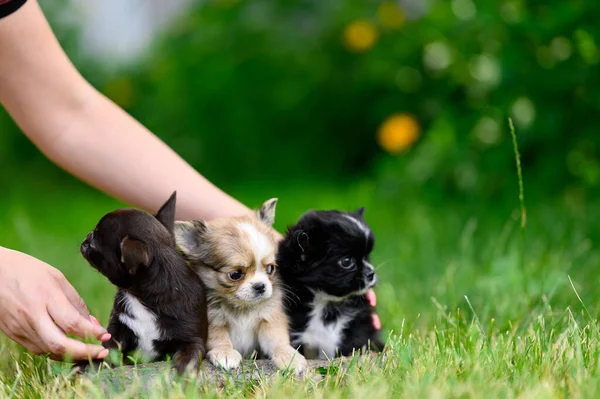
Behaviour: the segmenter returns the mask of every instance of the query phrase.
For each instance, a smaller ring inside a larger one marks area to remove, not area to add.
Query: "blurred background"
[[[306,1],[182,0],[116,0],[40,1],[69,54],[92,83],[176,149],[184,158],[217,183],[227,185],[249,180],[301,180],[331,182],[368,176],[378,178],[389,194],[412,189],[462,197],[499,198],[515,187],[514,162],[506,118],[513,117],[519,138],[528,189],[555,195],[594,190],[600,182],[600,165],[596,148],[600,101],[598,71],[600,59],[594,2],[580,0],[552,5],[542,1],[401,0],[388,2],[355,0]],[[27,168],[41,156],[20,134],[5,114],[0,115],[2,170]]]
[[[365,216],[378,238],[374,257],[381,273],[380,310],[384,324],[397,331],[404,318],[427,320],[427,309],[438,309],[431,296],[448,306],[462,306],[466,294],[479,310],[505,322],[531,311],[544,295],[548,301],[569,304],[574,299],[566,277],[571,274],[584,299],[596,301],[597,266],[600,255],[593,246],[598,236],[596,200],[600,183],[599,135],[600,105],[600,30],[597,21],[600,3],[583,0],[552,2],[537,0],[295,0],[126,0],[39,0],[66,51],[87,80],[158,135],[204,175],[249,206],[258,206],[264,199],[279,196],[277,227],[282,230],[309,208],[367,209]],[[110,286],[80,259],[76,246],[102,215],[121,204],[80,183],[47,161],[0,109],[1,244],[27,251],[61,268],[100,316],[107,317],[111,305],[106,299]],[[515,158],[507,118],[513,119],[521,152],[528,220],[521,235]]]

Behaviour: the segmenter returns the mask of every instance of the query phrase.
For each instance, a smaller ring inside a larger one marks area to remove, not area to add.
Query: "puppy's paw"
[[[227,370],[239,367],[241,362],[242,358],[241,354],[237,351],[233,349],[223,349],[215,348],[207,353],[207,357],[211,363],[217,367],[220,367]]]
[[[273,355],[272,360],[278,368],[289,368],[297,373],[295,374],[302,375],[308,368],[308,364],[305,358],[298,352],[290,346],[286,346],[276,351]]]
[[[177,371],[178,375],[182,375],[188,372],[193,372],[197,374],[200,370],[202,356],[205,351],[203,343],[193,343],[186,346],[176,353],[174,357],[174,366]]]
[[[76,363],[72,366],[72,370],[75,375],[79,375],[89,373],[97,373],[102,365],[102,360],[95,360],[90,361],[80,361]]]

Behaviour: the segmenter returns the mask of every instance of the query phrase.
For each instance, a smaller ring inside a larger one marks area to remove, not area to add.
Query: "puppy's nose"
[[[89,232],[91,233],[88,233],[86,239],[81,243],[80,247],[80,251],[84,254],[91,248],[93,247],[92,241],[93,239],[93,232]]]
[[[263,283],[257,283],[253,285],[253,289],[257,295],[263,295],[266,290],[265,284]]]
[[[369,281],[373,281],[373,280],[375,277],[375,271],[374,269],[370,269],[366,271],[365,276],[368,282]]]

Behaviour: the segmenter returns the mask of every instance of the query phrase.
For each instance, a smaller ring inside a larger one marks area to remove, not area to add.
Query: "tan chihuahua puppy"
[[[205,285],[208,304],[209,333],[207,343],[207,357],[214,365],[229,369],[238,367],[242,359],[250,355],[256,350],[273,361],[278,368],[289,367],[299,373],[303,372],[307,365],[306,359],[289,344],[289,322],[283,306],[283,294],[276,271],[277,240],[271,227],[274,221],[277,198],[265,202],[255,217],[249,216],[216,219],[209,222],[197,221],[176,222],[175,231],[176,243],[191,268],[198,273]]]

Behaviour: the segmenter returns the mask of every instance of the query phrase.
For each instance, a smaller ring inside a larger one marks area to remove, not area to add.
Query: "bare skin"
[[[77,71],[60,46],[36,1],[29,0],[21,9],[0,21],[0,101],[23,131],[44,154],[59,166],[93,186],[126,202],[154,212],[177,189],[178,202],[177,217],[181,221],[195,218],[208,219],[225,216],[239,216],[250,212],[248,208],[219,189],[202,176],[152,133],[90,85]]]
[[[65,332],[82,337],[90,336],[102,340],[110,339],[110,335],[90,315],[83,301],[75,290],[58,270],[34,258],[22,253],[0,248],[0,329],[9,337],[35,354],[50,354],[53,359],[68,357],[83,359],[90,357],[102,358],[109,354],[101,345],[86,344],[66,336]]]
[[[251,213],[249,209],[208,181],[152,133],[90,85],[77,71],[61,48],[36,0],[30,0],[14,13],[0,20],[0,102],[26,135],[48,158],[67,171],[93,186],[121,200],[153,213],[175,189],[178,197],[177,219],[182,220],[238,216]],[[89,314],[82,299],[57,269],[28,255],[0,247],[0,330],[24,347],[37,354],[48,353],[53,358],[79,360],[104,357],[108,353],[99,345],[85,344],[66,336],[65,332],[81,337],[94,337],[101,340],[108,340],[106,332]]]

